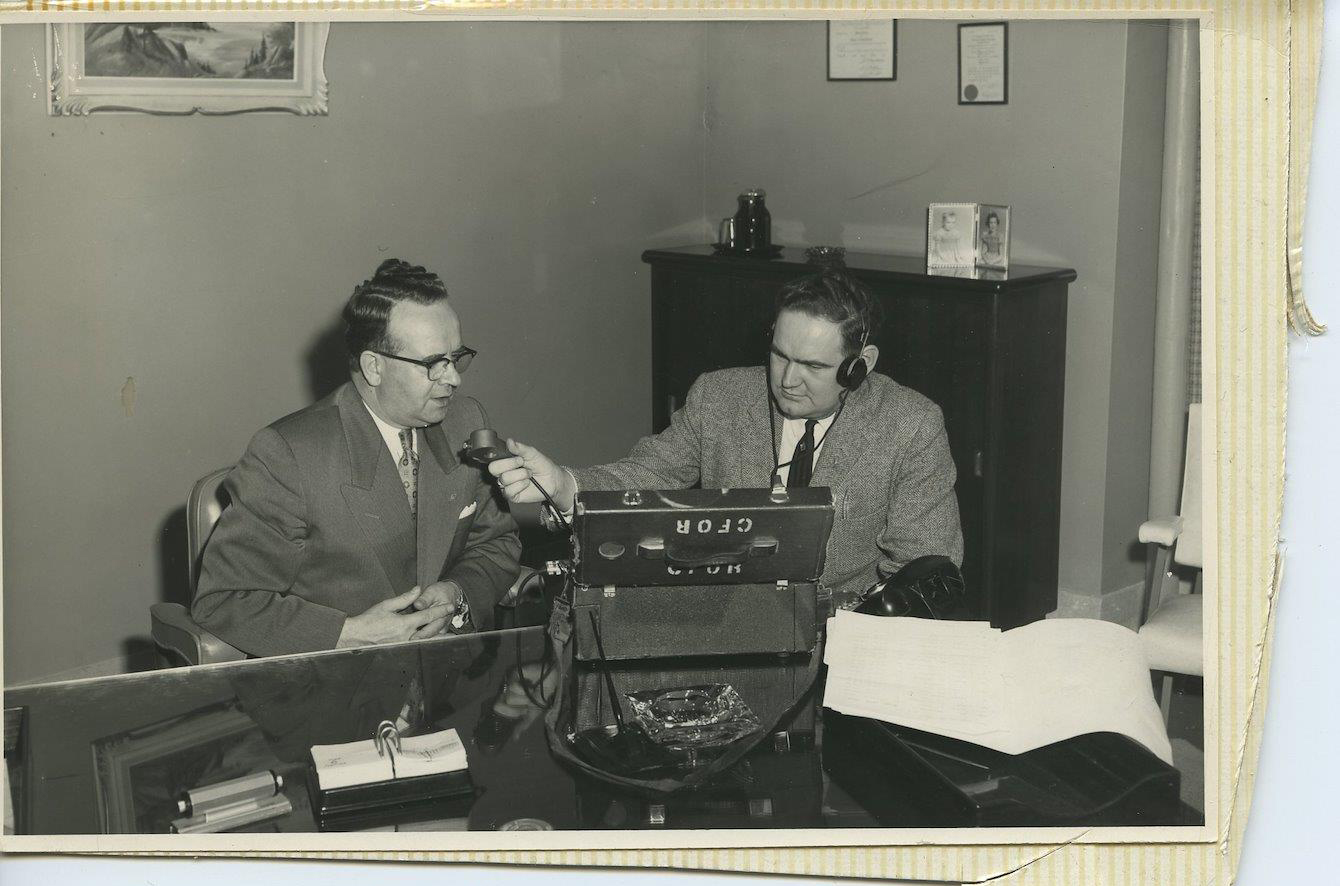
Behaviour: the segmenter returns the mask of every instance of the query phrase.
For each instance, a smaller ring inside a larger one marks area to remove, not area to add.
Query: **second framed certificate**
[[[832,20],[828,22],[827,51],[829,81],[850,80],[877,80],[896,81],[897,20],[858,19],[854,20]]]
[[[1008,24],[1003,22],[962,24],[958,25],[958,57],[959,63],[958,104],[1008,104]]]

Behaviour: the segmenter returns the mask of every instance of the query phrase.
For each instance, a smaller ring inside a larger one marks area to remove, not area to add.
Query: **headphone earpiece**
[[[863,357],[859,353],[843,360],[837,371],[837,382],[848,391],[853,391],[859,387],[867,376],[869,368]]]
[[[844,359],[838,366],[836,377],[839,384],[848,391],[854,391],[862,384],[869,372],[869,366],[862,355],[868,343],[869,329],[862,331],[861,343],[857,353]]]

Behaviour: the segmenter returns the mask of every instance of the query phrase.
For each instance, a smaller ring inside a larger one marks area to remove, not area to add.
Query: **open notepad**
[[[1009,754],[1019,754],[1075,736],[1097,732],[1116,732],[1130,737],[1171,765],[1171,747],[1152,689],[1148,666],[1137,634],[1121,625],[1089,619],[1049,619],[1004,632],[985,623],[880,617],[840,611],[829,621],[824,660],[828,667],[823,704],[843,714],[866,717],[974,743]]]
[[[400,739],[398,748],[386,743],[381,751],[376,741],[371,739],[342,744],[313,746],[311,752],[320,787],[323,791],[429,775],[438,775],[467,769],[466,751],[454,728],[444,731]]]

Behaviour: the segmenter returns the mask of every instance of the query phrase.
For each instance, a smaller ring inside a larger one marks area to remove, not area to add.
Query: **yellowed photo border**
[[[383,841],[364,834],[358,851],[336,851],[349,837],[323,844],[332,851],[293,851],[309,839],[261,840],[255,835],[220,836],[202,841],[173,838],[172,849],[192,854],[641,867],[674,867],[851,877],[1045,884],[1155,882],[1174,885],[1232,881],[1249,809],[1264,710],[1274,594],[1278,586],[1277,534],[1282,498],[1287,334],[1290,322],[1301,332],[1321,331],[1301,296],[1301,227],[1320,48],[1322,2],[980,2],[862,3],[780,2],[534,2],[319,3],[0,3],[0,23],[248,14],[273,18],[410,20],[470,17],[505,18],[830,18],[845,15],[958,18],[1200,18],[1201,90],[1204,383],[1206,471],[1205,509],[1217,521],[1207,543],[1207,621],[1206,828],[1000,831],[836,832],[824,841],[861,844],[790,849],[796,835],[770,840],[774,848],[715,848],[730,842],[760,837],[756,832],[713,832],[682,849],[675,834],[600,835],[601,848],[548,850],[540,846],[588,844],[572,835],[550,834],[521,851],[494,848],[518,843],[472,838],[473,851],[440,851],[447,834]],[[163,854],[168,844],[154,838],[104,836],[66,838],[6,837],[5,851],[125,852]],[[1023,844],[981,846],[982,836]],[[867,845],[897,833],[887,846]]]

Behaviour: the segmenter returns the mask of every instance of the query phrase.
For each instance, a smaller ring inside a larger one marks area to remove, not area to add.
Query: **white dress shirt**
[[[796,446],[804,434],[806,419],[784,418],[776,455],[778,464],[783,466],[779,467],[777,472],[784,486],[789,478],[790,466],[785,464],[791,460]],[[816,421],[814,430],[815,448],[812,464],[817,467],[820,453],[829,428],[836,417],[836,413]]]
[[[379,417],[365,401],[364,405],[373,419],[384,441],[393,457],[393,461],[398,462],[404,452],[399,435],[402,428],[390,424]],[[414,428],[413,445],[417,453],[421,446],[421,429]]]

